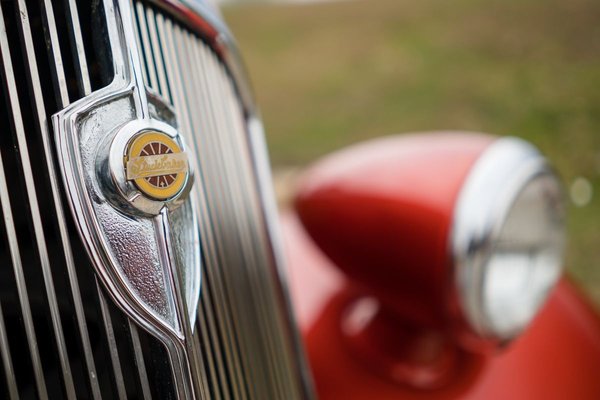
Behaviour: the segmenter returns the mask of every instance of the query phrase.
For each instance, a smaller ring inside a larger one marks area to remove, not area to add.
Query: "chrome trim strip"
[[[111,362],[115,377],[115,384],[117,391],[117,395],[120,400],[127,400],[127,395],[118,351],[116,341],[115,335],[112,323],[112,320],[106,299],[96,278],[96,287],[99,297],[100,309],[107,337],[108,344]]]
[[[10,400],[18,400],[19,396],[16,381],[16,377],[11,356],[10,345],[7,338],[5,321],[2,310],[2,306],[0,303],[0,353],[2,360]],[[0,170],[1,168],[1,160],[0,162]]]
[[[145,31],[146,37],[142,37],[142,33],[139,28],[140,28],[141,23],[146,23],[140,20],[140,9],[142,12],[142,20],[143,18],[143,9],[140,3],[137,3],[136,0],[132,0],[133,5],[132,12],[134,16],[135,21],[134,26],[138,28],[135,35],[137,47],[140,54],[144,54],[145,49],[148,44],[147,31]],[[149,74],[148,67],[145,57],[140,57],[140,61],[141,61],[143,65],[141,69],[143,74],[142,79],[144,82],[148,82],[149,78]]]
[[[128,319],[129,331],[130,329],[134,353],[143,395],[145,400],[151,400],[152,398],[150,391],[150,386],[144,359],[137,326],[135,324],[131,319]]]
[[[42,5],[46,30],[48,37],[47,41],[49,49],[53,56],[53,60],[50,64],[53,69],[52,74],[55,86],[58,90],[57,97],[58,104],[64,108],[70,103],[67,89],[67,85],[63,62],[58,36],[52,1],[53,0],[43,0]]]
[[[75,0],[68,0],[66,6],[69,15],[71,19],[71,24],[68,24],[70,29],[72,43],[74,50],[77,55],[76,60],[79,68],[75,68],[79,83],[79,86],[83,88],[83,95],[86,96],[91,93],[91,86],[85,51],[83,41],[79,20],[78,12]]]
[[[197,353],[197,349],[194,347],[192,339],[192,330],[188,313],[184,291],[184,283],[182,274],[178,269],[175,260],[175,256],[172,252],[174,247],[171,241],[172,236],[170,231],[171,227],[169,211],[164,207],[160,214],[155,219],[157,237],[160,244],[159,248],[164,249],[161,253],[163,260],[163,264],[169,266],[168,270],[170,283],[174,290],[175,303],[178,310],[178,318],[182,336],[179,342],[172,341],[173,349],[169,353],[175,368],[181,368],[180,372],[174,374],[176,389],[181,399],[196,399],[200,392]],[[174,357],[176,355],[182,359],[175,360]],[[166,344],[168,349],[170,344]],[[174,348],[177,343],[177,349]]]
[[[128,74],[122,72],[123,77],[129,80],[128,85],[135,94],[134,99],[136,107],[135,113],[137,114],[138,119],[150,119],[151,117],[149,110],[148,95],[144,85],[141,60],[141,50],[137,46],[136,36],[134,28],[135,21],[133,7],[133,0],[113,0],[113,7],[116,7],[119,14],[120,22],[114,21],[112,26],[123,38],[118,42],[111,41],[111,48],[113,53],[121,53],[123,49],[116,49],[112,46],[124,45],[128,47],[125,51],[127,59],[124,64],[119,67],[129,69]],[[109,1],[105,0],[105,7],[110,7]],[[120,24],[121,26],[116,26],[113,24]],[[112,25],[109,21],[108,26]],[[116,71],[115,75],[119,75]],[[124,75],[131,75],[127,77]]]
[[[167,82],[164,64],[164,56],[161,50],[161,44],[159,41],[156,18],[154,11],[150,8],[146,8],[146,20],[150,37],[152,53],[158,78],[158,85],[159,93],[173,105],[173,99],[171,91]]]

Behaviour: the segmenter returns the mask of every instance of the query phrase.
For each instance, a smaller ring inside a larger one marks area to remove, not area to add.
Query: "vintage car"
[[[261,122],[231,35],[211,1],[199,0],[6,0],[0,2],[0,70],[2,94],[0,148],[0,398],[12,399],[473,399],[591,399],[600,398],[600,319],[562,274],[564,238],[564,207],[560,185],[548,164],[533,146],[519,140],[462,132],[392,137],[343,151],[310,168],[298,190],[293,212],[277,215]]]

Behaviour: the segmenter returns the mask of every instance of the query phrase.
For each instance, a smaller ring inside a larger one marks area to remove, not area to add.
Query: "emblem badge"
[[[170,358],[179,398],[193,399],[198,391],[198,355],[192,340],[200,293],[201,271],[200,245],[193,168],[195,161],[178,130],[177,117],[167,102],[147,89],[142,79],[142,66],[136,45],[129,0],[103,0],[115,74],[112,84],[74,103],[53,116],[58,162],[75,222],[98,277],[113,300],[132,320],[164,343]]]
[[[184,187],[188,178],[188,162],[186,153],[182,151],[180,145],[164,133],[156,131],[148,131],[140,134],[133,138],[128,146],[125,161],[126,176],[128,180],[133,181],[140,191],[152,198],[159,200],[165,200],[175,197]]]

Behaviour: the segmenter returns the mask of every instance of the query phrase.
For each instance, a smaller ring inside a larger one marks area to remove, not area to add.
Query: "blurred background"
[[[349,144],[378,136],[404,132],[445,129],[468,130],[523,137],[537,145],[555,165],[563,179],[570,204],[568,271],[600,305],[600,0],[367,0],[329,1],[307,0],[261,2],[226,0],[221,8],[240,44],[263,115],[278,189],[284,205],[297,171],[322,155]]]

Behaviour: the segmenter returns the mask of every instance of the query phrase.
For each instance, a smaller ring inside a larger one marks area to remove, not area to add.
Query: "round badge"
[[[127,146],[125,160],[126,180],[132,181],[141,192],[150,198],[162,201],[168,200],[178,195],[186,184],[189,173],[189,169],[187,156],[178,143],[167,134],[157,131],[146,131],[132,138]]]

